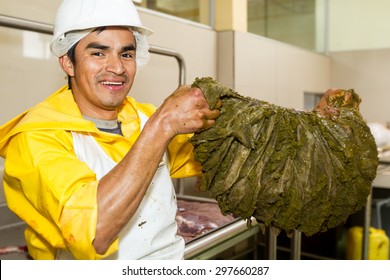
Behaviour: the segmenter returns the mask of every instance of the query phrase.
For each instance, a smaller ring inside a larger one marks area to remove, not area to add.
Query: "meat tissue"
[[[364,206],[371,189],[371,184],[375,177],[378,164],[377,146],[368,126],[359,111],[360,97],[354,90],[329,89],[313,111],[301,111],[282,107],[241,95],[211,78],[197,78],[192,86],[202,90],[211,108],[215,108],[218,101],[222,100],[221,114],[212,128],[194,134],[190,141],[194,146],[195,157],[202,165],[202,190],[207,191],[216,199],[221,210],[225,214],[231,213],[244,219],[253,217],[263,225],[286,231],[298,230],[308,236],[333,228],[345,222],[349,215],[358,211]]]

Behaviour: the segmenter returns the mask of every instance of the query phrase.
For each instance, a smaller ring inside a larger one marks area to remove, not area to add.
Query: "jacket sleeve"
[[[193,134],[183,134],[181,135],[177,135],[171,142],[168,147],[168,154],[170,162],[170,172],[172,178],[185,178],[194,176],[198,176],[201,174],[202,168],[200,163],[194,159],[193,146],[189,141],[189,140]]]
[[[29,237],[36,235],[45,240],[47,245],[47,252],[43,248],[35,248],[29,243],[30,254],[35,258],[40,258],[40,254],[44,255],[57,249],[64,249],[70,251],[76,259],[100,259],[116,251],[118,247],[118,241],[113,242],[105,256],[98,255],[92,244],[95,237],[97,218],[97,188],[98,182],[94,173],[86,164],[78,160],[73,151],[72,138],[70,133],[63,131],[33,131],[17,134],[10,142],[6,158],[4,176],[5,190],[8,206],[22,219],[26,222],[30,229]]]

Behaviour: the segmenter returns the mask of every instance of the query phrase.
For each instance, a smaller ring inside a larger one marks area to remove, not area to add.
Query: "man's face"
[[[72,89],[75,99],[82,113],[88,116],[103,119],[116,119],[116,110],[122,103],[132,86],[136,72],[136,42],[133,34],[128,28],[114,27],[108,27],[102,30],[94,31],[79,41],[75,49],[75,64],[71,63],[70,59],[65,56],[61,64],[66,73],[71,77]],[[70,65],[70,69],[64,69]]]

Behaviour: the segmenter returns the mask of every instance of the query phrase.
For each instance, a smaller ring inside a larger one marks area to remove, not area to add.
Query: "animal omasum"
[[[352,90],[328,90],[314,111],[301,111],[282,107],[240,95],[211,78],[197,78],[192,86],[202,90],[211,108],[215,108],[218,100],[222,100],[221,114],[212,128],[195,134],[191,139],[194,149],[195,157],[202,165],[202,190],[210,192],[217,201],[222,213],[231,213],[246,219],[253,217],[262,224],[287,231],[298,230],[309,236],[337,226],[345,222],[349,215],[358,211],[365,205],[376,173],[378,162],[377,146],[369,128],[359,112],[360,96]]]

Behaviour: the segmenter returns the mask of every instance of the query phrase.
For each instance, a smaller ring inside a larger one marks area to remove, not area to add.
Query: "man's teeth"
[[[101,84],[106,85],[122,85],[122,82],[116,82],[102,81]]]

